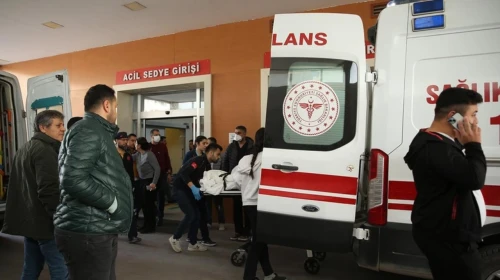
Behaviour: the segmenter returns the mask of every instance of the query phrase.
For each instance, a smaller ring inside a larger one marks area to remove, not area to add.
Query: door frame
[[[261,121],[261,127],[265,127],[266,121],[267,100],[268,94],[269,80],[270,68],[262,68],[260,72],[261,86],[260,100],[261,102],[261,117],[260,115]]]
[[[212,85],[212,74],[208,74],[204,75],[194,76],[142,82],[120,85],[114,85],[113,88],[116,93],[118,105],[117,124],[122,131],[132,131],[133,127],[133,123],[131,114],[133,111],[133,98],[137,98],[138,95],[129,93],[131,91],[144,91],[147,89],[161,87],[191,84],[196,84],[198,88],[204,88],[204,108],[200,109],[181,110],[187,115],[204,117],[204,133],[207,135],[211,135],[211,107]],[[150,112],[147,117],[147,119],[160,118],[165,118],[166,115],[156,116],[157,112]],[[140,111],[137,114],[136,118],[139,119],[143,118]],[[171,117],[176,118],[185,116],[168,115],[167,118]],[[121,115],[120,111],[126,113]],[[189,111],[193,110],[192,115]],[[148,95],[145,92],[143,95]]]

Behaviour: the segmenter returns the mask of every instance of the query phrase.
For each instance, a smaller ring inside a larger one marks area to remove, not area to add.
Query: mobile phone
[[[459,113],[454,114],[449,120],[448,118],[448,121],[455,129],[458,129],[458,122],[462,121],[463,120],[463,116]]]

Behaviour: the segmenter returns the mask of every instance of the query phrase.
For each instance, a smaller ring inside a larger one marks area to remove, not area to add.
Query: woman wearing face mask
[[[157,195],[156,186],[160,176],[161,170],[155,155],[150,151],[151,147],[146,138],[140,137],[137,141],[137,150],[138,152],[133,155],[135,163],[136,162],[140,180],[139,184],[144,192],[144,203],[143,207],[144,217],[144,225],[141,231],[142,234],[155,232],[156,226],[156,214],[155,203]]]
[[[182,164],[184,164],[192,158],[203,155],[204,152],[209,143],[208,139],[204,136],[200,136],[202,135],[198,136],[197,136],[195,140],[195,149],[191,150],[192,151],[187,152],[185,156]]]
[[[288,278],[276,275],[271,265],[269,258],[268,248],[267,244],[259,241],[256,234],[257,224],[257,206],[258,192],[261,176],[261,169],[262,153],[264,144],[265,132],[265,128],[261,128],[256,132],[255,139],[255,143],[252,154],[244,156],[239,162],[237,166],[232,171],[233,179],[241,185],[241,192],[244,211],[249,217],[252,234],[252,239],[250,248],[244,271],[244,280],[251,280],[258,279],[256,275],[257,266],[260,261],[260,263],[265,275],[264,280],[285,280]]]

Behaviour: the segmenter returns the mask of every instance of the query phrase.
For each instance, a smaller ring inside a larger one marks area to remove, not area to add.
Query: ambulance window
[[[353,61],[304,58],[273,58],[271,63],[266,120],[266,132],[270,138],[266,146],[281,149],[312,150],[325,151],[336,149],[350,142],[354,137],[356,125],[356,112],[358,77],[357,65]]]

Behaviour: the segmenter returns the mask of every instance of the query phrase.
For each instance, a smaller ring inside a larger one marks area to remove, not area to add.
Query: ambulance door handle
[[[277,164],[273,164],[272,167],[274,169],[289,171],[298,171],[299,168],[297,166],[287,165]]]

